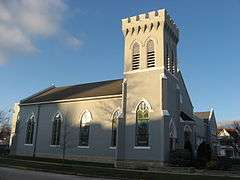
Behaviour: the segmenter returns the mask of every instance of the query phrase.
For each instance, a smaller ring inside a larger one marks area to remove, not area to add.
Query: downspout
[[[37,143],[38,131],[39,123],[40,109],[40,105],[37,105],[37,111],[36,126],[36,130],[34,142],[33,157],[34,159],[36,156],[36,149]]]
[[[125,158],[125,135],[126,117],[126,100],[127,96],[126,92],[127,84],[126,79],[124,79],[122,85],[122,111],[121,115],[118,119],[117,134],[117,141],[115,155],[115,167],[118,167],[118,163],[119,161],[123,161]]]

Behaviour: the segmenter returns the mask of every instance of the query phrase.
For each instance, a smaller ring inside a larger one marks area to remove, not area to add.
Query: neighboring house
[[[210,142],[209,143],[211,146],[213,153],[217,154],[217,143],[218,145],[217,138],[217,125],[215,116],[214,111],[212,108],[211,111],[201,112],[195,112],[194,114],[197,120],[198,128],[199,126],[198,131],[200,131],[201,132],[199,138],[197,135],[197,142],[198,146],[202,141]],[[204,139],[204,137],[206,138],[208,139]]]
[[[240,156],[240,135],[238,130],[233,128],[224,128],[222,129],[218,129],[218,155],[221,156],[229,157],[234,158],[239,158]]]
[[[11,130],[9,125],[3,125],[1,126],[0,127],[0,145],[4,145],[2,144],[7,145],[9,144],[10,134]]]
[[[118,167],[134,167],[142,165],[149,168],[161,166],[169,162],[170,152],[179,149],[187,149],[195,156],[200,145],[204,143],[208,144],[215,140],[216,132],[216,123],[213,109],[205,118],[193,113],[193,106],[182,76],[181,70],[177,68],[177,47],[179,31],[176,25],[165,9],[127,18],[122,20],[122,30],[124,37],[124,66],[123,79],[105,81],[62,87],[51,87],[25,99],[15,106],[15,113],[13,117],[13,127],[11,147],[11,153],[15,155],[73,159],[84,161],[92,161],[113,163]]]

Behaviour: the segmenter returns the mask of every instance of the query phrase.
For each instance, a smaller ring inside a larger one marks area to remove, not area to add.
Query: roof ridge
[[[208,113],[206,112],[210,113],[212,111],[198,111],[193,113]]]
[[[20,99],[20,103],[21,103],[28,100],[38,96],[44,93],[56,88],[55,85],[52,85],[48,87],[33,94],[21,100]]]
[[[110,95],[115,95],[122,94],[122,85],[123,79],[114,79],[112,80],[107,80],[82,84],[67,86],[58,87],[51,89],[48,90],[31,97],[32,98],[25,99],[20,102],[21,104],[28,103],[32,103],[48,101],[52,101],[66,99],[71,99],[87,97],[103,96]]]
[[[87,82],[89,83],[75,84],[71,85],[61,86],[55,87],[58,88],[65,88],[70,87],[83,85],[87,85],[97,83],[101,83],[114,81],[118,81],[123,80],[123,78],[121,79],[115,79],[109,80],[97,81]]]

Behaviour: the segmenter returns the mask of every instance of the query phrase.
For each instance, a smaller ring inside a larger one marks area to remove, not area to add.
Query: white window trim
[[[149,113],[150,112],[154,112],[154,109],[153,111],[151,104],[144,98],[142,98],[137,101],[138,102],[135,106],[134,110],[131,111],[131,113],[135,114],[137,112],[138,108],[139,105],[143,102],[147,105]]]
[[[111,147],[108,148],[110,149],[116,149],[116,145],[115,147],[111,146]]]
[[[162,116],[170,116],[170,114],[168,110],[161,110]]]
[[[50,147],[55,147],[56,148],[61,146],[59,145],[50,145]]]
[[[142,72],[154,71],[158,70],[162,70],[163,68],[156,67],[152,67],[152,68],[141,69],[131,70],[124,72],[124,74],[132,74]]]
[[[119,113],[118,118],[121,116],[122,112],[121,113],[121,108],[119,107],[117,107],[112,113],[110,117],[111,121],[114,117],[114,115],[118,110]]]
[[[26,143],[23,145],[28,146],[33,146],[33,144],[26,144]]]
[[[134,149],[137,149],[148,150],[152,148],[149,146],[134,146]]]
[[[89,146],[77,146],[78,148],[83,149],[89,149],[91,147]]]
[[[53,122],[54,122],[56,115],[59,114],[61,118],[61,122],[63,122],[64,121],[62,112],[58,110],[59,111],[57,111],[53,114],[51,119],[52,121]]]
[[[87,109],[86,109],[81,113],[80,120],[80,125],[81,125],[83,117],[86,113],[90,115],[90,120],[89,124],[91,125],[91,123],[93,120],[92,113]]]
[[[34,121],[33,119],[34,123],[36,123],[35,119],[35,115],[33,111],[30,116],[29,115],[27,122],[26,120],[27,125],[28,123],[32,118],[33,116]]]

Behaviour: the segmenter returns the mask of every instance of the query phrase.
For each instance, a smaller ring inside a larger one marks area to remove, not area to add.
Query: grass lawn
[[[239,179],[237,178],[230,177],[210,176],[206,176],[190,174],[186,175],[187,174],[174,174],[160,173],[148,171],[132,170],[126,170],[114,168],[113,169],[112,165],[108,165],[98,166],[99,163],[92,163],[94,164],[87,163],[83,163],[79,162],[77,163],[69,162],[65,164],[59,162],[51,161],[53,162],[39,161],[33,161],[33,159],[29,160],[23,159],[25,160],[13,158],[0,158],[0,166],[8,167],[12,167],[24,169],[36,170],[59,173],[68,174],[82,175],[86,176],[101,177],[122,178],[127,179],[144,179],[153,180],[157,179],[166,180],[224,180]]]

